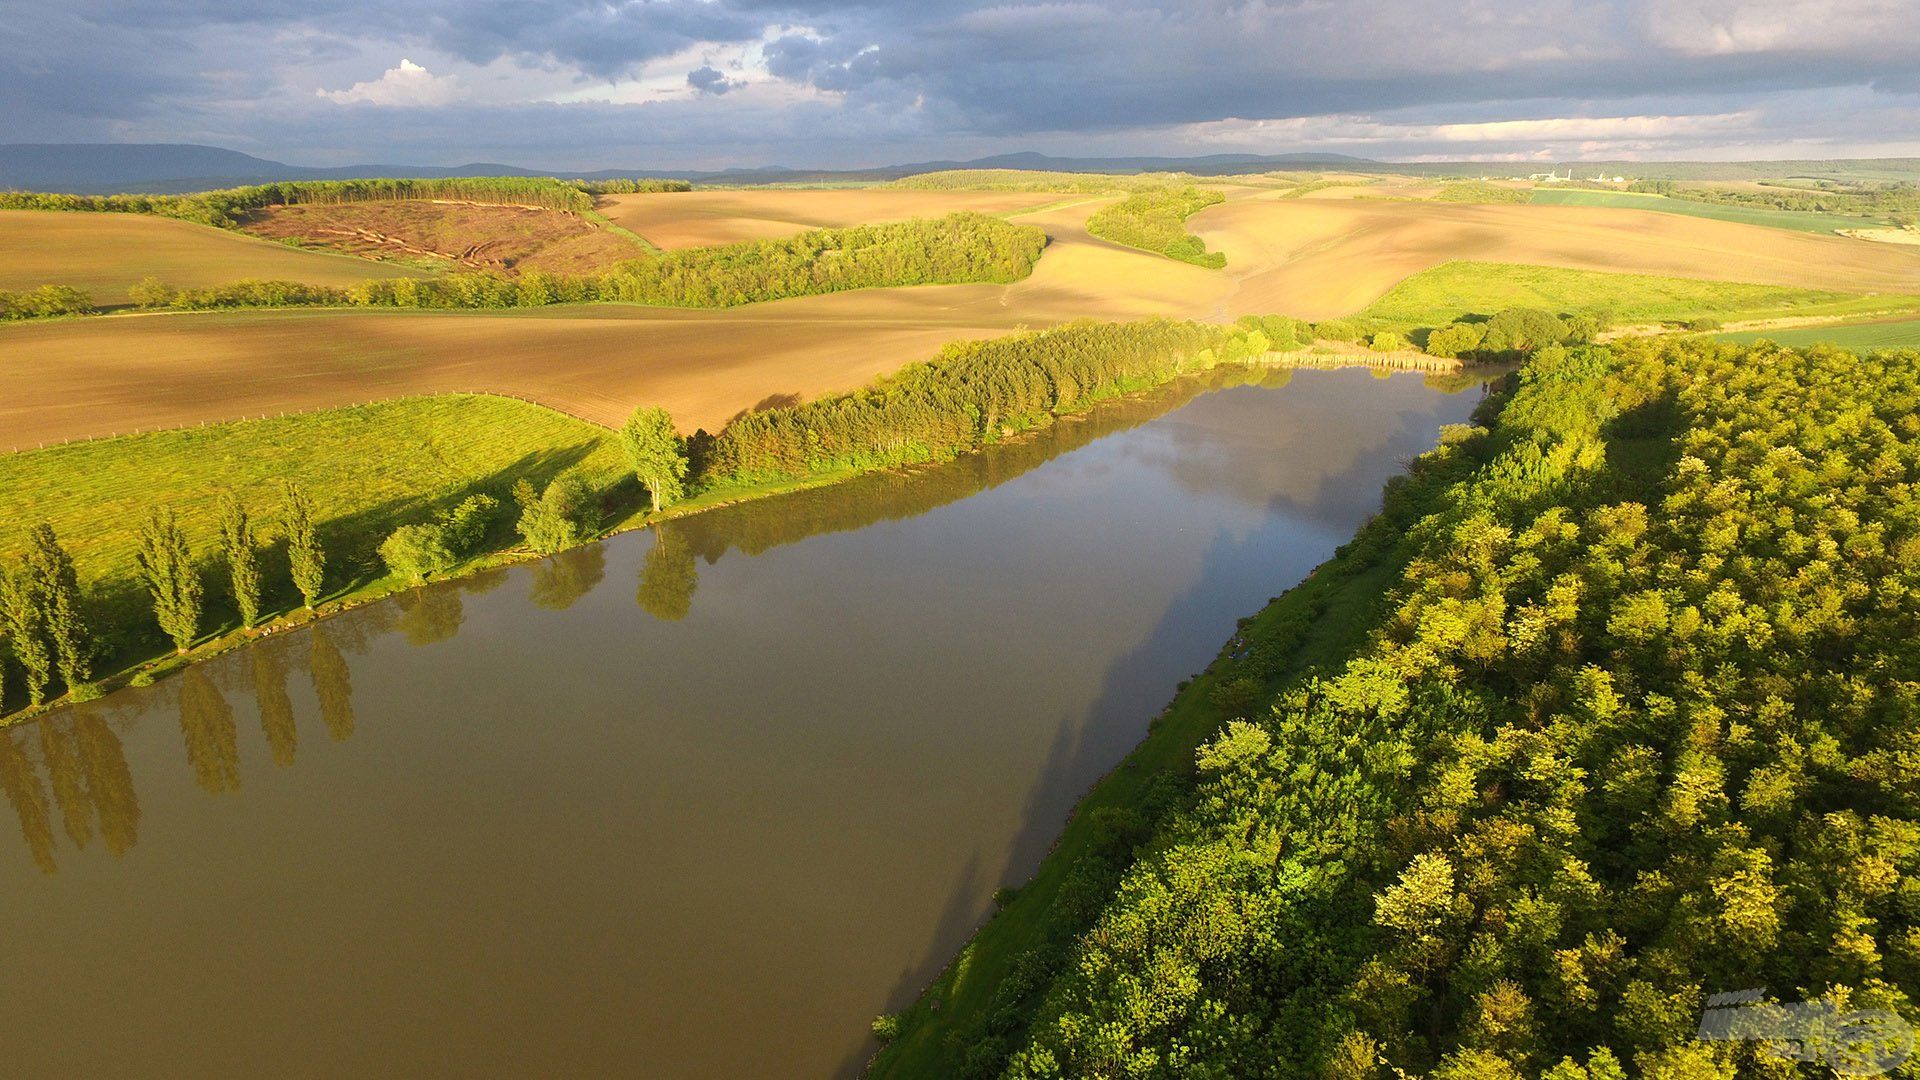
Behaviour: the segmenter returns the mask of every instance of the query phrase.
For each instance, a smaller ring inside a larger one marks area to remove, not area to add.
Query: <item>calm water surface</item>
[[[1269,383],[1127,403],[962,463],[744,506],[366,608],[0,736],[0,783],[20,827],[0,829],[0,872],[8,918],[0,959],[1,1059],[9,1076],[335,1076],[508,1075],[817,1076],[856,1071],[869,1052],[868,1020],[911,999],[990,908],[992,890],[1028,876],[1079,794],[1137,741],[1178,680],[1205,665],[1241,617],[1301,578],[1376,508],[1381,483],[1478,402],[1481,393],[1350,371],[1268,376]]]

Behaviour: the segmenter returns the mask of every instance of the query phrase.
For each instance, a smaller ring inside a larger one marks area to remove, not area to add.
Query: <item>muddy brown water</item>
[[[1407,375],[1304,371],[1232,388],[1190,383],[960,462],[732,508],[463,582],[435,586],[228,654],[179,676],[0,733],[0,783],[19,828],[0,826],[7,927],[0,951],[0,1058],[9,1076],[822,1076],[856,1072],[871,1050],[869,1019],[908,1002],[988,912],[993,889],[1028,877],[1078,795],[1137,742],[1178,681],[1208,663],[1239,618],[1300,579],[1377,507],[1380,484],[1478,403],[1482,390]]]

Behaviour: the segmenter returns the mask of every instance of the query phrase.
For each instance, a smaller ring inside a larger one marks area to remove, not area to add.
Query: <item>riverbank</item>
[[[993,1060],[1019,1037],[1017,1017],[1025,1016],[1097,909],[1073,898],[1106,895],[1118,881],[1134,844],[1150,835],[1178,800],[1168,789],[1189,789],[1197,749],[1250,702],[1309,671],[1337,663],[1367,638],[1411,554],[1401,535],[1458,466],[1443,437],[1442,445],[1414,463],[1415,479],[1390,480],[1383,509],[1322,565],[1240,624],[1209,666],[1181,684],[1170,703],[1151,720],[1146,736],[1082,796],[1065,821],[1044,860],[1026,883],[998,894],[999,907],[904,1011],[877,1019],[874,1031],[885,1041],[868,1064],[866,1075],[875,1079],[968,1075],[972,1059]],[[1247,671],[1263,666],[1264,677],[1249,685]],[[1497,405],[1498,395],[1480,409],[1485,416]]]
[[[245,645],[411,591],[414,586],[391,575],[364,577],[329,596],[311,610],[295,607],[250,630],[235,628],[211,636],[184,653],[150,651],[126,652],[109,660],[110,673],[93,681],[79,698],[69,693],[0,717],[0,728],[28,721],[74,703],[130,685],[145,685]],[[610,518],[581,545],[600,542],[613,536],[729,506],[832,485],[886,469],[845,468],[792,479],[716,487],[656,513],[648,511],[636,490],[610,511]],[[1383,370],[1412,368],[1403,358],[1378,354],[1302,350],[1267,354],[1241,362],[1243,367],[1370,367]],[[1226,365],[1209,365],[1183,371],[1159,385],[1093,401],[1084,408],[1051,416],[1045,424],[1013,433],[965,454],[1032,437],[1054,423],[1121,401],[1137,401],[1164,392],[1170,385]],[[539,561],[547,557],[520,547],[478,553],[433,579],[436,583],[467,578],[506,566]],[[1419,369],[1438,375],[1464,371],[1460,362],[1424,357]],[[397,518],[387,526],[405,523]]]

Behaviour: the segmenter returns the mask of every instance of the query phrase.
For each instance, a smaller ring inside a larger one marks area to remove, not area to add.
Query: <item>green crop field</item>
[[[1591,206],[1649,210],[1795,231],[1830,234],[1840,229],[1884,227],[1885,223],[1871,219],[1844,215],[1719,204],[1672,198],[1656,194],[1561,188],[1537,188],[1530,201],[1536,205]]]
[[[1730,321],[1791,317],[1890,314],[1920,310],[1920,297],[1871,295],[1649,275],[1615,273],[1515,264],[1456,261],[1410,276],[1362,312],[1360,317],[1376,327],[1407,328],[1439,326],[1465,315],[1487,314],[1509,307],[1536,307],[1558,312],[1608,312],[1616,322],[1672,322],[1707,317]]]
[[[1865,352],[1882,349],[1920,348],[1920,318],[1818,327],[1810,327],[1762,331],[1747,331],[1721,335],[1721,339],[1745,343],[1763,339],[1790,346],[1801,347],[1821,343],[1830,344],[1856,351]]]
[[[82,442],[0,456],[0,557],[11,559],[28,528],[49,521],[75,559],[83,581],[100,585],[97,596],[118,615],[143,612],[134,563],[139,524],[151,506],[174,507],[204,562],[216,563],[216,504],[221,489],[233,488],[252,512],[264,539],[278,537],[282,476],[300,484],[312,499],[329,560],[329,594],[383,575],[375,555],[378,542],[398,524],[420,520],[478,490],[501,496],[522,475],[539,483],[571,467],[585,469],[601,484],[611,483],[625,472],[617,440],[604,428],[522,400],[480,395],[447,395],[407,399],[259,420]],[[270,608],[288,606],[294,599],[286,585],[284,560],[270,556],[267,568],[279,571]]]

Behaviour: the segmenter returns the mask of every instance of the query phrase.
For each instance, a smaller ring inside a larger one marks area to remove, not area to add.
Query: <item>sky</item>
[[[1920,155],[1920,0],[1245,0],[1068,0],[1002,3],[928,0],[68,0],[0,0],[0,142],[186,142],[216,145],[302,165],[503,163],[548,168],[858,167],[1032,150],[1070,156],[1333,152],[1390,160],[1750,159]]]

